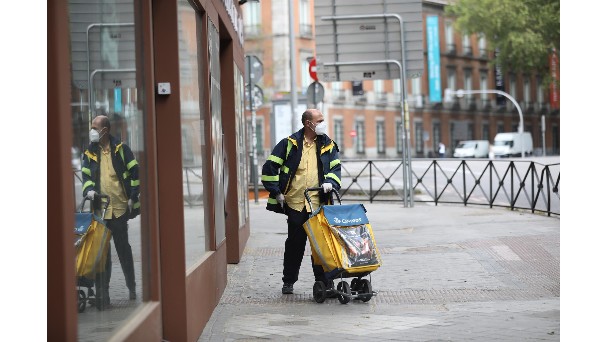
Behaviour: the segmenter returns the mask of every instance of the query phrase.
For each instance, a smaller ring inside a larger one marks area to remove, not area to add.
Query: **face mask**
[[[315,126],[315,132],[318,136],[319,135],[327,134],[327,124],[325,121],[320,123]]]
[[[91,142],[99,142],[102,136],[105,135],[105,131],[104,133],[100,135],[100,133],[96,130],[92,128],[90,132],[89,133],[89,137]],[[103,131],[103,128],[102,129]]]
[[[96,143],[94,142],[99,142],[100,138],[99,132],[97,130],[93,129],[91,129],[89,133],[89,138],[91,142]]]

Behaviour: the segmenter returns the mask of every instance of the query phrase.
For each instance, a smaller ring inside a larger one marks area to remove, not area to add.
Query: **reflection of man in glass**
[[[91,142],[83,156],[82,172],[83,180],[83,195],[94,201],[94,207],[99,209],[100,205],[95,194],[109,195],[109,205],[103,218],[108,229],[112,232],[112,236],[129,291],[129,299],[136,300],[136,288],[132,250],[128,240],[128,220],[135,217],[139,214],[139,166],[130,148],[110,134],[110,122],[107,116],[101,115],[94,118],[89,136]],[[109,250],[104,272],[96,275],[96,305],[98,309],[103,309],[110,304],[109,285],[111,274],[111,258]]]

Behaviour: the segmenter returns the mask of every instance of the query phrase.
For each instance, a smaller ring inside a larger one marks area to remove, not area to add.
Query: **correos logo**
[[[345,224],[349,224],[358,223],[362,222],[362,218],[348,219],[340,219],[336,217],[333,218],[335,224],[341,224],[339,223]]]

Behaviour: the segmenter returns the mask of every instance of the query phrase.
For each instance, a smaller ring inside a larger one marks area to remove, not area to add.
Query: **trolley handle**
[[[304,192],[305,197],[308,202],[309,205],[312,211],[313,208],[312,205],[312,202],[308,193],[310,191],[323,191],[323,187],[313,187],[311,188],[306,188]],[[332,199],[333,201],[333,197],[334,193],[336,197],[337,198],[340,205],[342,204],[340,196],[337,190],[336,190],[332,188],[331,193]]]
[[[104,217],[107,209],[109,205],[110,199],[109,195],[108,195],[96,193],[94,195],[94,199],[98,199],[97,198],[101,199],[105,198],[106,200],[101,217]],[[91,212],[93,212],[93,207],[92,209],[93,204],[93,200],[90,199],[86,197],[84,197],[79,207],[79,212],[82,213],[84,209],[85,204],[87,200],[91,201]]]

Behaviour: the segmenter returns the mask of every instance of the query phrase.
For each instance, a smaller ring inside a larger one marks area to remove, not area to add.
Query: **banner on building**
[[[557,53],[554,48],[550,57],[550,70],[551,74],[550,95],[550,105],[552,109],[560,109],[559,88],[559,59]]]
[[[439,35],[438,28],[438,16],[427,16],[426,20],[427,22],[427,38],[428,60],[429,97],[430,102],[442,102],[442,97],[440,66]]]

